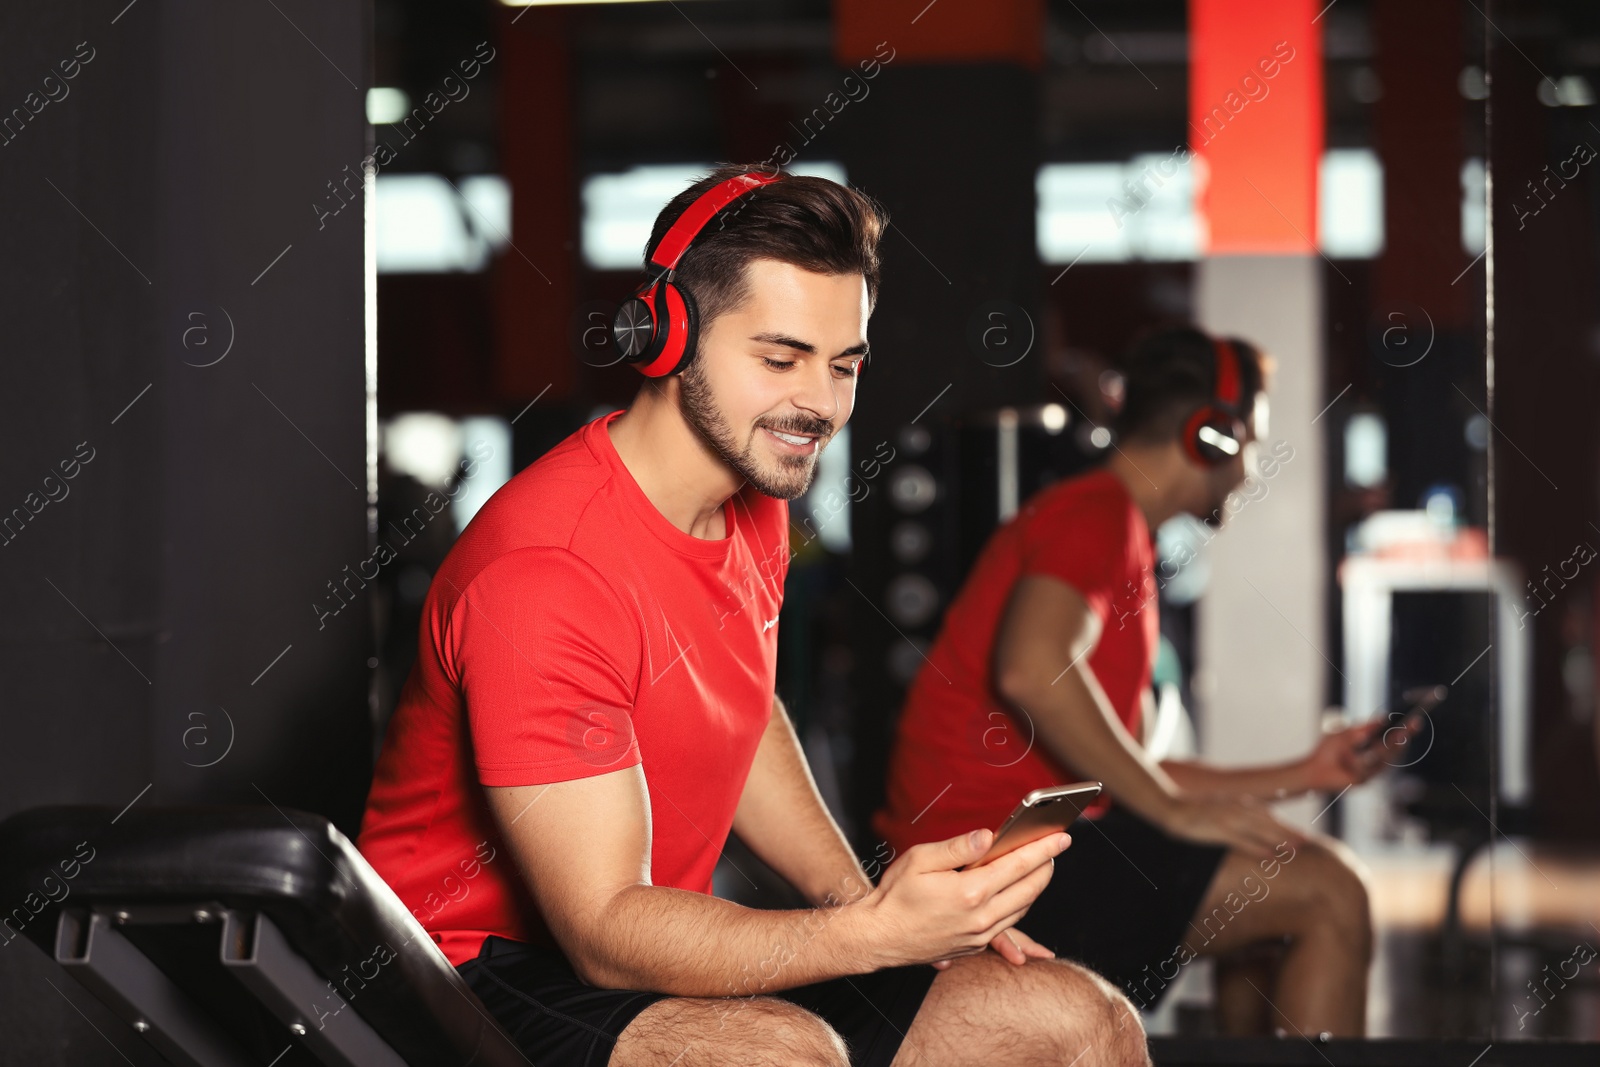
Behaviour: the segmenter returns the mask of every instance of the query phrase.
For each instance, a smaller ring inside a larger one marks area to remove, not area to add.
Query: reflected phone
[[[1448,686],[1440,684],[1431,686],[1421,686],[1408,689],[1402,693],[1402,702],[1408,706],[1408,710],[1399,723],[1375,730],[1358,746],[1357,752],[1363,754],[1388,743],[1389,736],[1395,729],[1404,729],[1406,737],[1397,743],[1402,745],[1419,731],[1430,715],[1448,696]]]
[[[1066,785],[1037,789],[1025,796],[997,831],[989,849],[981,858],[962,869],[971,869],[985,865],[1025,845],[1051,834],[1065,830],[1101,792],[1102,784],[1098,782],[1080,782]]]

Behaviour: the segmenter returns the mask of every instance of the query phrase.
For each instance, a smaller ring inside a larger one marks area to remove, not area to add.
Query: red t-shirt
[[[1025,574],[1047,575],[1072,584],[1102,621],[1102,633],[1087,662],[1121,721],[1137,737],[1159,637],[1151,535],[1144,517],[1115,473],[1102,468],[1050,485],[1036,493],[989,539],[962,588],[945,613],[939,635],[912,686],[898,724],[888,778],[886,807],[874,816],[874,827],[899,852],[919,842],[945,839],[981,827],[995,828],[1029,791],[1085,778],[1047,754],[1026,717],[1014,713],[995,691],[991,669],[995,635],[1015,582]],[[1106,807],[1104,797],[1088,811],[1099,815]]]
[[[530,785],[576,779],[642,764],[648,784],[652,823],[651,876],[654,884],[711,893],[712,875],[774,702],[778,616],[789,559],[787,502],[745,487],[724,505],[725,538],[701,539],[674,527],[651,503],[618,456],[607,429],[620,410],[588,423],[501,487],[466,527],[435,576],[425,600],[417,661],[403,688],[376,767],[356,846],[457,965],[476,956],[487,934],[553,945],[491,818],[481,786]]]

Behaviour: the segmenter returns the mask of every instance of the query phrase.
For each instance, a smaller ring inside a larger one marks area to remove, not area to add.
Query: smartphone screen
[[[1024,798],[999,828],[989,849],[980,859],[963,869],[970,869],[982,866],[1042,837],[1065,830],[1100,793],[1103,786],[1098,782],[1082,782],[1036,790]]]

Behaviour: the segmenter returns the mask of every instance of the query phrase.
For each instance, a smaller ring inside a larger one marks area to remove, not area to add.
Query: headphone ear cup
[[[1180,440],[1185,453],[1191,460],[1202,466],[1210,466],[1209,461],[1205,455],[1198,434],[1208,412],[1209,407],[1201,407],[1189,416],[1180,435]]]
[[[611,327],[611,340],[624,360],[636,363],[645,359],[656,338],[656,318],[646,292],[633,295],[621,305],[613,316]]]
[[[694,339],[698,317],[690,296],[671,282],[661,282],[655,287],[651,309],[655,330],[652,342],[635,364],[638,370],[648,377],[659,378],[679,372],[686,363],[685,356]],[[649,300],[653,294],[646,294]]]
[[[680,296],[683,304],[687,325],[684,338],[683,352],[677,364],[669,373],[681,373],[697,358],[699,335],[699,311],[694,298],[688,290],[673,286],[674,291]]]
[[[1182,440],[1185,452],[1198,463],[1209,468],[1220,466],[1234,458],[1237,452],[1230,453],[1202,436],[1202,430],[1209,428],[1217,435],[1233,441],[1237,444],[1243,440],[1243,427],[1238,419],[1222,409],[1208,404],[1195,411],[1185,424]]]

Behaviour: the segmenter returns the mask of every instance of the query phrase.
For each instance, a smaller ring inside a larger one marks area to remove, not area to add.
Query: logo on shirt
[[[774,616],[773,618],[764,622],[763,627],[763,633],[765,633],[779,621],[779,616]]]

